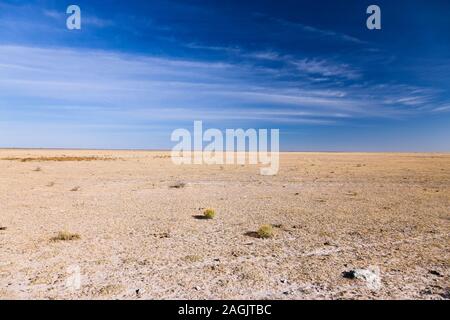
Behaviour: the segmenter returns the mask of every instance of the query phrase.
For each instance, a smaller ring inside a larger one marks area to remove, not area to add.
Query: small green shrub
[[[212,219],[214,218],[216,214],[214,210],[212,209],[206,209],[204,212],[204,217],[207,219]]]
[[[274,235],[273,227],[270,225],[262,225],[257,232],[259,238],[265,239],[272,238]]]

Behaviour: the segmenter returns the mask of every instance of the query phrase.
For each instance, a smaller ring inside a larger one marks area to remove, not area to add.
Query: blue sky
[[[356,0],[336,1],[167,1],[48,1],[0,1],[0,147],[103,148],[171,149],[170,133],[177,128],[192,128],[194,120],[203,120],[205,128],[280,128],[281,150],[330,151],[450,151],[450,3],[446,1],[373,1]],[[71,4],[80,5],[82,12],[82,30],[69,31],[66,27],[66,7]],[[366,27],[366,8],[371,4],[380,5],[382,13],[382,30],[369,31]]]

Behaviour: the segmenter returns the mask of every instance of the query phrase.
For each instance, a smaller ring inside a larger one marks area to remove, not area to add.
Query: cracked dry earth
[[[0,299],[351,299],[450,299],[450,234],[450,154],[282,153],[279,175],[271,177],[259,175],[258,166],[200,165],[175,166],[166,152],[128,151],[0,150]],[[365,280],[344,278],[343,272],[368,268],[379,268],[380,286],[373,289]],[[252,233],[264,224],[274,224],[275,237],[271,239],[254,238]],[[212,220],[196,219],[207,208],[214,208],[217,216]],[[76,235],[68,240],[52,240],[61,230]]]

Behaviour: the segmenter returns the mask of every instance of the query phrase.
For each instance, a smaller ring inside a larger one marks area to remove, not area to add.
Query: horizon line
[[[63,150],[72,151],[120,151],[143,152],[171,152],[171,149],[156,149],[122,148],[59,148],[33,147],[0,147],[0,151],[3,150],[32,150],[65,151]],[[279,153],[371,153],[375,154],[388,153],[396,154],[394,153],[403,154],[413,153],[420,154],[449,154],[450,156],[450,151],[360,151],[356,150],[352,151],[320,150],[321,151],[301,150],[283,150]],[[249,151],[232,151],[235,152],[242,152],[249,153]],[[193,152],[198,150],[190,150]],[[226,150],[221,152],[227,152]],[[257,150],[252,152],[258,152]]]

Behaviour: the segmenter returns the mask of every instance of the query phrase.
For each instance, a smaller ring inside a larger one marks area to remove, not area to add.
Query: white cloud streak
[[[340,88],[313,86],[308,82],[273,80],[273,72],[255,71],[252,65],[221,62],[197,61],[158,57],[130,55],[114,52],[87,50],[72,50],[64,48],[43,48],[12,46],[0,46],[0,114],[16,117],[33,114],[42,117],[73,115],[91,120],[95,117],[109,118],[117,122],[152,120],[159,121],[181,121],[189,119],[240,120],[255,124],[262,121],[272,123],[296,123],[325,125],[356,117],[380,117],[404,115],[410,111],[398,110],[386,101],[386,95],[377,98],[370,95],[373,88],[344,89]],[[296,66],[301,70],[329,77],[340,77],[342,73],[349,73],[345,65],[332,66],[320,60],[305,60]],[[416,91],[413,96],[394,95],[391,100],[403,105],[420,104],[420,96]],[[377,88],[378,92],[386,92],[385,89]]]

